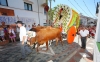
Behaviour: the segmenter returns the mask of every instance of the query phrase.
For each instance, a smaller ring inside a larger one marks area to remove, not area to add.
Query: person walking
[[[21,52],[22,56],[20,59],[21,60],[25,59],[26,55],[26,51],[28,54],[31,54],[32,50],[27,46],[26,42],[27,40],[26,29],[23,25],[22,21],[17,21],[16,23],[17,25],[20,29],[19,38],[20,36],[20,40],[21,46],[20,44],[21,48]]]
[[[79,32],[81,39],[82,44],[81,42],[82,46],[81,48],[86,49],[86,44],[87,38],[89,34],[89,31],[83,26],[81,30]]]

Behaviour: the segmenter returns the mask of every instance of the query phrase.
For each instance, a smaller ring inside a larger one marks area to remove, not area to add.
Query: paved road
[[[24,60],[20,61],[19,60],[21,56],[20,50],[19,43],[11,43],[5,46],[0,46],[0,62],[53,62],[51,61],[56,62],[62,62],[64,60],[71,54],[80,47],[75,41],[73,44],[67,44],[66,40],[62,42],[64,43],[63,47],[59,42],[58,46],[55,46],[55,42],[53,42],[50,46],[49,50],[47,52],[43,52],[43,50],[40,51],[40,53],[37,53],[35,49],[32,50],[32,54],[28,55]]]
[[[93,54],[94,46],[94,42],[96,41],[92,38],[88,38],[87,41],[86,45],[86,49],[85,50],[80,48],[81,49],[77,50],[77,53],[73,55],[70,59],[71,60],[66,61],[69,62],[93,62],[93,56],[94,52]],[[78,36],[77,35],[74,41],[80,45],[81,47],[81,41],[79,37],[79,42],[76,40],[78,40]]]

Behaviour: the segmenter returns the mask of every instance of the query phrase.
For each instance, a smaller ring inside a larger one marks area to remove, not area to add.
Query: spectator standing
[[[90,31],[86,30],[87,29],[83,26],[81,30],[79,32],[81,38],[81,42],[82,46],[81,48],[86,49],[86,43],[89,32]]]
[[[28,32],[31,28],[29,24],[27,27],[26,25],[26,29]]]
[[[32,27],[36,27],[36,23],[35,22],[32,26]]]
[[[3,28],[4,32],[4,37],[7,41],[9,37],[8,33],[7,26],[6,26],[4,21],[1,22],[1,27]]]
[[[40,26],[40,24],[36,25],[39,26]]]

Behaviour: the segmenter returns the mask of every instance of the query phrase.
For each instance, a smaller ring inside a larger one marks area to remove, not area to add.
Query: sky
[[[81,14],[89,17],[96,18],[97,18],[96,15],[96,10],[97,2],[100,2],[100,0],[55,0],[55,2],[52,1],[52,8],[60,4],[64,4],[67,5],[72,8],[80,14],[81,13],[83,13]],[[76,4],[76,2],[77,2],[77,3]],[[49,4],[49,3],[48,2],[48,4]],[[71,3],[72,3],[72,4],[71,5]]]

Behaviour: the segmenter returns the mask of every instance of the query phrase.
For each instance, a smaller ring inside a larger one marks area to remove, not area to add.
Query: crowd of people
[[[31,49],[25,46],[27,46],[26,43],[27,39],[26,36],[27,38],[26,32],[28,31],[32,31],[33,28],[36,27],[36,24],[35,22],[32,26],[32,27],[29,25],[23,25],[22,21],[17,21],[15,25],[15,27],[11,25],[5,25],[5,22],[1,22],[2,25],[0,27],[0,42],[2,42],[6,40],[9,40],[10,38],[11,42],[16,42],[16,36],[17,38],[16,32],[19,32],[19,37],[21,45],[20,44],[21,49],[21,53],[22,55],[21,60],[25,58],[26,56],[25,51],[27,51],[29,55],[31,53]],[[94,38],[96,31],[96,26],[90,27],[81,26],[78,28],[78,32],[77,32],[80,36],[82,44],[82,47],[81,48],[85,49],[86,47],[86,42],[88,37],[90,37]],[[62,24],[58,26],[58,27],[62,33],[63,29]],[[16,31],[16,27],[19,27],[18,31],[17,29]],[[37,25],[38,26],[40,26],[40,24]],[[51,27],[53,27],[52,24]]]
[[[0,42],[2,42],[6,40],[11,40],[11,42],[16,42],[15,37],[16,39],[16,35],[15,32],[16,32],[14,27],[11,25],[5,25],[5,22],[1,22],[2,25],[0,27]]]
[[[6,40],[9,40],[9,42],[16,42],[16,37],[19,38],[19,35],[17,35],[19,32],[19,28],[15,25],[5,25],[5,22],[1,22],[0,29],[0,42],[2,42]],[[33,27],[37,27],[36,26],[36,24],[37,23],[34,23],[31,28],[31,25],[24,25],[27,31],[30,31]],[[40,24],[37,25],[38,26],[40,26]]]
[[[16,37],[17,37],[16,33],[19,32],[19,27],[16,31],[16,26],[14,27],[11,25],[5,25],[5,22],[1,22],[2,25],[0,27],[0,42],[2,42],[6,40],[10,40],[12,42],[16,42]],[[95,36],[96,30],[96,26],[91,26],[93,27],[86,27],[86,28],[89,32],[89,36],[87,37],[91,37],[94,38]],[[31,28],[31,25],[24,25],[26,29],[26,31],[32,31],[32,28],[36,27],[36,25],[36,24],[37,23],[34,23]],[[62,25],[59,25],[58,27],[61,31],[62,33],[63,30]],[[82,28],[82,26],[80,26],[78,30],[81,30]],[[38,26],[40,26],[40,24],[37,25]],[[50,26],[53,27],[53,25]]]
[[[22,55],[21,59],[26,57],[25,52],[25,51],[30,52],[27,54],[31,53],[31,49],[30,51],[28,47],[26,47],[26,42],[27,40],[26,35],[26,31],[31,31],[33,27],[36,27],[36,24],[35,22],[32,26],[31,28],[31,25],[26,25],[21,22],[23,21],[17,21],[17,23],[13,25],[5,25],[5,22],[1,22],[0,29],[0,42],[5,42],[7,40],[12,43],[15,43],[16,41],[16,37],[19,37],[19,40],[21,44],[20,47],[21,45],[21,51]],[[40,26],[40,24],[37,25],[38,26]],[[18,36],[17,34],[18,32]]]

